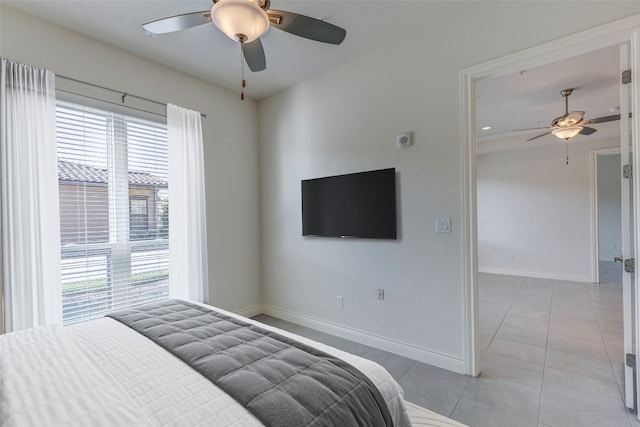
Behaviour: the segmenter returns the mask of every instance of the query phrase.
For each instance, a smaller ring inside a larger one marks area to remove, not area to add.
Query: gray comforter
[[[136,307],[114,313],[110,316],[146,336],[184,361],[229,394],[266,425],[275,427],[330,426],[393,426],[388,409],[379,391],[367,377],[348,363],[314,348],[254,325],[242,322],[201,306],[180,300],[168,300]]]

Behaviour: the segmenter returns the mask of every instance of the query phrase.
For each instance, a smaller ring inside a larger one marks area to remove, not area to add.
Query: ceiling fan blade
[[[211,22],[211,14],[210,10],[190,13],[164,18],[147,23],[143,25],[143,29],[154,35],[168,33],[182,30],[197,26]]]
[[[556,118],[551,123],[552,127],[566,127],[573,126],[581,122],[584,116],[585,111],[572,111],[572,112]]]
[[[528,142],[539,138],[547,135],[551,133],[551,131],[550,131],[543,133],[531,138],[526,140],[526,142]]]
[[[582,120],[584,116],[585,112],[583,111],[572,111],[572,112],[568,114],[566,118],[564,119],[568,126],[572,126],[576,124]]]
[[[618,115],[614,115],[599,117],[600,118],[589,119],[584,122],[584,124],[591,124],[608,122],[613,121],[620,120],[620,114],[616,114]]]
[[[339,45],[346,36],[346,30],[324,21],[291,12],[275,10],[268,10],[267,12],[272,26],[295,35],[320,42]]]
[[[559,126],[559,123],[563,121],[567,118],[569,114],[567,112],[567,114],[557,117],[551,121],[551,127],[555,127]]]
[[[255,72],[264,70],[266,67],[266,62],[264,50],[260,38],[248,43],[241,43],[242,50],[245,60],[251,71]]]
[[[525,131],[534,130],[549,129],[549,127],[545,126],[546,127],[542,127],[528,128],[518,129],[512,130],[512,132]]]
[[[584,126],[582,130],[578,133],[584,135],[590,135],[596,132],[597,130],[597,129],[590,127],[588,127]]]

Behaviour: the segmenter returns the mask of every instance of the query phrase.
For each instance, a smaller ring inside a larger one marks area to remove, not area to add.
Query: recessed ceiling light
[[[493,127],[489,126],[486,126],[482,127],[482,130],[489,130]]]

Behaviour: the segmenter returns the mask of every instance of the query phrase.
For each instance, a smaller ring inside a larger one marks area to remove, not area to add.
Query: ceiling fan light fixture
[[[249,43],[255,40],[264,34],[269,28],[269,19],[265,11],[252,0],[218,0],[211,9],[211,18],[214,24],[232,40]]]
[[[554,129],[552,132],[553,135],[561,139],[569,139],[575,136],[583,130],[583,126],[568,126],[570,127],[565,127]]]

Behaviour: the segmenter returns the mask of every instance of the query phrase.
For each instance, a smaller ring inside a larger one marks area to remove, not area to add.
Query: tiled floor
[[[623,376],[621,264],[603,263],[601,267],[601,282],[599,286],[584,283],[484,274],[480,274],[479,291],[481,374],[478,378],[472,378],[264,315],[255,317],[260,321],[373,360],[385,367],[403,387],[407,400],[472,426],[508,427],[525,426],[543,427],[598,426],[640,427],[635,414],[626,412],[622,397]]]

